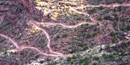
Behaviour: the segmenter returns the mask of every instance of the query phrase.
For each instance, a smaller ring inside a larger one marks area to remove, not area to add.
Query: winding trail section
[[[23,50],[24,49],[33,49],[39,52],[39,54],[46,55],[44,56],[49,56],[58,57],[60,55],[51,54],[47,54],[42,52],[38,49],[34,47],[25,47],[23,45],[19,51]]]
[[[84,13],[76,10],[76,8],[72,7],[69,8],[73,11],[74,11],[79,14],[83,14],[89,16],[91,16],[87,13]]]
[[[16,48],[15,50],[14,48],[14,51],[18,52],[16,51],[21,51],[25,49],[33,49],[37,51],[38,52],[40,52],[38,53],[46,56],[50,56],[57,57],[60,55],[50,54],[44,53],[42,52],[38,49],[34,47],[24,47],[26,46],[19,47],[16,42],[7,36],[6,36],[2,34],[0,34],[0,36],[6,38],[7,40],[8,38],[10,42],[11,41]]]
[[[0,36],[4,37],[5,38],[10,40],[17,49],[21,49],[20,48],[17,43],[7,36],[6,36],[2,34],[0,34]]]
[[[57,54],[61,56],[64,54],[52,51],[51,47],[50,46],[50,38],[48,33],[43,29],[39,27],[30,21],[29,22],[36,28],[34,29],[41,30],[42,30],[43,34],[45,34],[48,40],[47,47],[48,47],[50,52]]]
[[[31,20],[29,21],[37,24],[39,24],[52,25],[56,26],[54,25],[60,25],[64,27],[65,28],[75,28],[84,24],[95,25],[98,23],[94,22],[82,22],[76,25],[67,25],[60,23],[52,23],[40,22],[35,21]]]

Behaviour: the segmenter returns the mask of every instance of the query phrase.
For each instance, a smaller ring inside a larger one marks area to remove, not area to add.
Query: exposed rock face
[[[23,7],[27,7],[30,13],[33,13],[33,11],[35,8],[33,7],[35,7],[33,3],[31,1],[25,0],[21,3],[25,6]]]
[[[36,7],[36,5],[35,0],[7,0],[6,2],[10,3],[9,4],[10,5],[7,4],[4,5],[8,6],[7,5],[9,6],[7,8],[3,8],[5,9],[9,9],[7,10],[6,11],[6,16],[5,17],[7,18],[4,18],[9,20],[10,18],[11,20],[16,21],[14,20],[16,16],[18,18],[17,16],[21,14],[20,13],[25,11],[25,12],[30,14],[31,17],[39,21],[41,21],[41,20],[43,17],[43,12],[42,12],[34,7]],[[7,15],[7,11],[9,11],[10,10],[10,12],[8,12],[8,13]],[[39,18],[34,18],[37,17]],[[2,5],[1,4],[1,6],[2,6]],[[10,6],[11,6],[11,7],[10,8]],[[13,8],[12,9],[12,7],[13,7]],[[12,18],[13,18],[14,19],[12,19]],[[5,10],[4,10],[4,11],[5,11]]]
[[[34,0],[12,0],[20,4],[24,4],[22,5],[29,10],[29,13],[33,13],[33,11],[37,10],[35,8],[36,4]],[[37,12],[37,14],[38,14],[38,13]]]
[[[110,20],[114,20],[115,18],[115,17],[111,15],[110,18]]]

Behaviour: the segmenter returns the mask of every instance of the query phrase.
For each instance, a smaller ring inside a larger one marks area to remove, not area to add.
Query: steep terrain
[[[0,65],[4,65],[8,64],[13,65],[17,65],[38,64],[46,64],[53,65],[57,64],[62,65],[62,64],[67,65],[95,65],[99,64],[104,65],[109,64],[120,65],[124,64],[125,65],[129,65],[130,63],[130,50],[130,41],[130,2],[127,0],[118,0],[120,1],[114,0],[105,1],[91,0],[74,0],[70,1],[62,0],[59,1],[55,0],[6,0],[0,0],[0,55]]]

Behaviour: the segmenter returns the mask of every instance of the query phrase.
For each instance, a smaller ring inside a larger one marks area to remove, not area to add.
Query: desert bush
[[[122,42],[121,44],[126,47],[128,47],[128,44],[126,42]]]
[[[117,26],[118,26],[118,21],[114,21],[114,27]]]
[[[114,33],[113,30],[110,34],[110,36],[114,36]]]
[[[87,38],[90,38],[92,36],[88,33],[86,34]]]
[[[40,61],[41,64],[45,62],[44,61]]]
[[[61,36],[64,38],[68,36],[68,35],[69,34],[65,33]]]
[[[21,50],[20,55],[23,55],[24,53],[24,51],[22,51]]]
[[[84,61],[84,59],[80,59],[79,63],[82,64]]]
[[[119,13],[121,10],[122,10],[120,5],[118,8]]]
[[[97,34],[97,32],[95,32],[94,31],[93,36],[96,36]]]
[[[112,40],[113,44],[114,43],[116,42],[116,38],[114,37]]]
[[[75,59],[77,58],[74,54],[72,58]]]
[[[88,13],[92,14],[96,12],[97,8],[93,8],[87,11],[90,12]]]
[[[95,60],[99,60],[99,57],[95,56],[94,59]]]
[[[105,54],[103,54],[102,56],[106,61],[108,58],[109,57]]]
[[[52,61],[50,64],[52,65],[56,65],[56,63]]]
[[[45,41],[45,39],[42,39],[43,44]]]
[[[103,8],[105,7],[101,6],[97,8],[99,8],[99,10],[105,9]]]
[[[127,25],[126,29],[129,30],[130,30],[130,25]]]
[[[39,55],[36,55],[35,58],[39,58]]]
[[[115,59],[114,55],[112,54],[110,54],[109,57],[112,61]]]
[[[84,64],[85,65],[89,65],[90,63],[87,59]]]
[[[96,18],[99,20],[102,20],[102,17],[100,16]]]
[[[67,61],[71,61],[72,58],[71,57],[67,57]]]
[[[110,16],[108,15],[104,17],[104,19],[109,20],[110,18]]]

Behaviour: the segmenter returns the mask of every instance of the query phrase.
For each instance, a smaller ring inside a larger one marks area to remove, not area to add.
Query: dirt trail
[[[35,21],[36,24],[40,24],[51,25],[60,25],[64,27],[65,28],[75,28],[82,25],[83,24],[96,25],[98,23],[94,22],[82,22],[78,24],[74,25],[67,25],[60,23],[48,23],[44,22],[42,23],[32,20],[29,21],[34,23]]]
[[[34,47],[25,47],[23,45],[19,51],[23,50],[24,49],[33,49],[39,52],[38,54],[43,54],[41,55],[49,56],[58,57],[60,55],[50,54],[44,53],[42,52],[38,49]]]
[[[14,41],[10,38],[9,37],[4,35],[5,34],[0,34],[0,36],[4,37],[5,38],[10,40],[17,49],[20,49],[16,42]]]
[[[15,50],[14,48],[14,51],[18,52],[16,51],[21,51],[25,49],[33,49],[39,52],[39,54],[41,54],[47,56],[53,56],[54,57],[63,56],[59,54],[58,55],[52,54],[47,54],[42,52],[38,49],[34,47],[24,47],[26,46],[19,47],[16,42],[7,36],[3,35],[5,34],[0,34],[1,37],[5,37],[3,38],[9,39],[9,41],[11,41],[16,48]],[[53,51],[52,50],[52,52],[53,52]]]
[[[42,30],[43,34],[45,34],[48,40],[47,47],[48,47],[50,52],[57,54],[61,56],[64,54],[52,51],[51,47],[50,46],[50,37],[48,33],[43,29],[39,27],[30,21],[28,21],[32,24],[34,24],[32,25],[36,28],[34,29],[41,30]]]
[[[130,4],[122,4],[114,3],[116,4],[111,4],[109,5],[105,4],[93,5],[87,5],[76,7],[72,7],[75,9],[77,9],[89,7],[101,7],[99,6],[108,7],[112,7],[125,6],[130,6]]]

